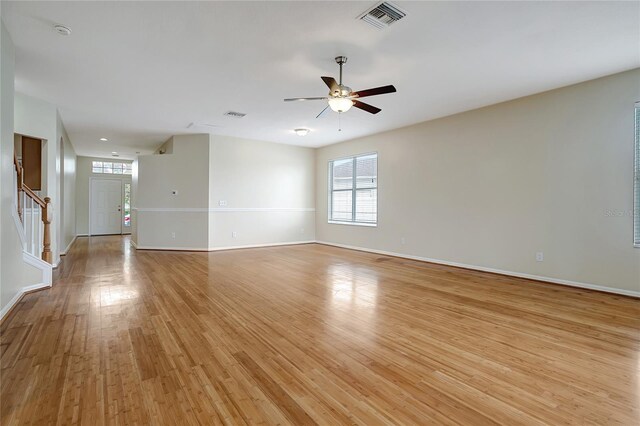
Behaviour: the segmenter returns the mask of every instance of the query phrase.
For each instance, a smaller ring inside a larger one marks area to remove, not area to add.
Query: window
[[[329,223],[345,223],[375,226],[377,222],[377,154],[366,154],[358,156],[333,160],[329,162]]]
[[[126,229],[131,227],[131,183],[124,183],[124,206],[123,213],[124,211],[123,220],[123,225]]]
[[[634,247],[640,248],[640,102],[635,103],[635,149],[634,172]]]
[[[107,174],[119,174],[132,175],[132,164],[130,163],[113,162],[97,161],[92,161],[92,173]]]

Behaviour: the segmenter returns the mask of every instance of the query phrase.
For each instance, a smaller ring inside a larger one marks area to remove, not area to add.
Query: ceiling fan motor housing
[[[329,94],[330,97],[347,97],[351,96],[352,91],[350,87],[343,85],[338,85],[338,89],[333,91],[330,91]]]

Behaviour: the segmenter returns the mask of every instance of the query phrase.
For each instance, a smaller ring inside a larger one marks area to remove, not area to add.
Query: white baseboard
[[[315,243],[315,240],[309,240],[305,241],[282,242],[278,243],[269,243],[249,245],[235,246],[214,247],[210,247],[207,251],[218,251],[238,249],[256,248],[267,247],[285,246],[290,245],[295,245]]]
[[[203,252],[207,252],[209,249],[200,247],[199,248],[193,247],[182,247],[160,246],[141,246],[131,244],[137,250],[165,251],[184,251]]]
[[[42,284],[37,284],[24,287],[11,299],[7,305],[0,310],[0,320],[4,320],[5,317],[22,298],[25,294],[33,291],[52,287],[51,286],[51,283],[40,283]]]
[[[324,241],[316,241],[316,243],[326,245],[378,254],[391,256],[426,262],[480,271],[521,278],[586,289],[640,298],[640,291],[627,290],[586,283],[582,283],[568,280],[547,277],[523,273],[502,270],[486,267],[423,257],[361,247],[342,244]]]
[[[65,256],[69,251],[72,245],[73,245],[76,240],[78,235],[75,235],[71,241],[68,245],[64,250],[64,251],[60,253],[61,256]]]
[[[138,250],[186,251],[192,251],[205,252],[220,251],[238,249],[269,247],[306,244],[315,243],[315,240],[307,240],[305,241],[298,241],[274,243],[269,243],[248,245],[232,246],[201,248],[185,247],[149,246],[138,246],[132,241],[130,242],[131,246]]]

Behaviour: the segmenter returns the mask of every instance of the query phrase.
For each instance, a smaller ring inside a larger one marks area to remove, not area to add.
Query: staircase
[[[24,169],[14,153],[14,182],[16,190],[16,208],[19,220],[20,237],[23,243],[23,250],[30,255],[41,259],[49,264],[52,264],[51,241],[50,227],[52,220],[53,209],[49,197],[42,198],[26,185],[24,183]]]

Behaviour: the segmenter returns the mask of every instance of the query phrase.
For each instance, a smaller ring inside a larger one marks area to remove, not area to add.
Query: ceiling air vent
[[[359,17],[359,19],[379,29],[385,28],[398,21],[406,16],[406,12],[403,11],[395,5],[389,2],[382,2],[369,10]]]
[[[224,116],[228,116],[236,118],[241,118],[247,115],[244,113],[237,112],[233,111],[229,111],[225,113],[224,112]]]

